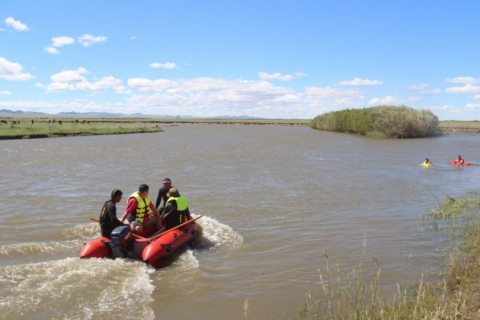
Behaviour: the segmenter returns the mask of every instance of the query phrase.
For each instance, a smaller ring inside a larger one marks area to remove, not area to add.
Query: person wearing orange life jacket
[[[162,227],[162,224],[160,216],[155,206],[148,196],[149,194],[149,185],[143,184],[139,186],[138,191],[131,194],[128,199],[127,206],[121,220],[122,224],[125,219],[128,219],[131,228],[134,233],[141,235],[150,235]]]
[[[187,221],[191,219],[191,216],[189,211],[187,198],[183,196],[180,196],[179,191],[175,188],[170,188],[167,194],[168,198],[165,207],[160,209],[161,214],[161,218],[163,226],[162,231],[170,229]]]

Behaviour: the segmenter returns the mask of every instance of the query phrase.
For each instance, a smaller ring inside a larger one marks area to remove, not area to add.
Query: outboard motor
[[[122,258],[127,257],[127,252],[130,248],[132,238],[132,234],[129,226],[125,226],[121,226],[117,227],[112,231],[111,235],[111,239],[110,246],[111,246],[112,258],[117,258],[121,257]]]

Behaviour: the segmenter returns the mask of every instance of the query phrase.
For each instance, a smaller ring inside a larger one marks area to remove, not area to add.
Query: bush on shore
[[[326,113],[318,116],[313,119],[310,126],[314,129],[328,131],[343,132],[381,138],[411,138],[435,136],[440,134],[438,117],[428,110],[418,110],[404,106],[378,106],[374,107],[361,109],[349,109]]]

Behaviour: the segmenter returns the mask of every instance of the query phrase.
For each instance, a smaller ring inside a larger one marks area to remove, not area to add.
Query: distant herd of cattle
[[[91,122],[87,120],[81,120],[75,119],[77,120],[71,120],[72,123],[78,123],[87,124]],[[56,123],[56,122],[61,125],[62,124],[62,120],[48,119],[48,123]],[[20,121],[18,120],[12,120],[11,123],[11,125],[15,125],[20,124]],[[7,124],[9,123],[7,122],[9,121],[1,119],[3,120],[0,120],[0,125]],[[34,118],[33,120],[32,118],[31,123],[34,124],[35,122]]]

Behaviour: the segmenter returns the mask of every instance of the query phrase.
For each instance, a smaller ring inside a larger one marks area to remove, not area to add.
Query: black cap
[[[165,177],[162,182],[167,183],[165,182],[170,182],[171,184],[171,179],[169,177]]]

